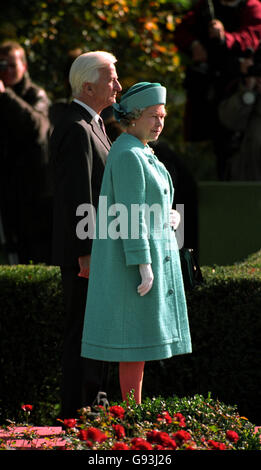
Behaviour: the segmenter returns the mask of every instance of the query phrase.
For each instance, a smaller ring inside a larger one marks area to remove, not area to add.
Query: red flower
[[[86,441],[88,439],[87,434],[87,430],[85,429],[81,429],[80,428],[79,433],[78,435],[80,439]]]
[[[160,432],[158,436],[158,443],[163,446],[166,447],[173,449],[176,449],[177,445],[175,441],[167,434],[169,433],[161,432]]]
[[[83,440],[87,441],[90,440],[96,442],[101,443],[107,439],[107,436],[102,432],[99,429],[92,427],[89,428],[80,430],[79,435],[80,439]]]
[[[154,431],[149,431],[147,434],[147,438],[148,442],[154,443],[158,445],[162,448],[166,448],[167,447],[172,449],[176,449],[177,445],[175,441],[170,437],[168,433],[152,430]]]
[[[112,424],[112,426],[115,432],[118,439],[124,438],[125,436],[125,430],[123,426],[119,424]]]
[[[150,442],[154,443],[158,442],[158,437],[159,431],[155,430],[153,430],[148,432],[147,433],[147,440]]]
[[[191,436],[189,432],[182,430],[180,430],[173,434],[173,438],[175,438],[175,440],[180,441],[187,441],[191,439]]]
[[[123,419],[125,412],[125,411],[121,406],[117,405],[113,406],[112,405],[109,409],[109,412],[115,417],[119,417],[117,418]]]
[[[225,450],[226,448],[225,444],[217,442],[213,440],[209,440],[207,441],[209,445],[209,446],[216,450]]]
[[[74,428],[76,426],[77,422],[77,420],[75,419],[64,419],[64,425],[69,428]]]
[[[226,437],[232,442],[237,443],[238,439],[239,441],[239,437],[238,435],[235,431],[229,430],[226,433]]]
[[[168,410],[162,413],[163,414],[158,414],[157,417],[157,421],[166,421],[166,423],[170,424],[172,421],[171,415],[170,417]]]
[[[133,438],[131,442],[132,445],[131,450],[152,450],[152,448],[151,444],[144,439],[140,438]]]
[[[106,410],[104,406],[100,405],[96,405],[95,408],[97,409],[101,409],[99,410],[105,411]]]
[[[32,411],[33,407],[33,406],[29,404],[25,404],[21,406],[21,409],[24,411],[28,411],[28,412]]]
[[[85,441],[85,443],[89,448],[93,447],[93,442],[89,440],[88,441],[87,430],[83,429],[82,429],[79,431],[79,435],[78,435],[81,440]]]
[[[182,427],[186,427],[185,417],[180,413],[175,413],[173,417],[175,421],[178,421],[179,426]]]
[[[126,444],[122,442],[116,442],[112,448],[112,450],[130,450],[127,444]]]

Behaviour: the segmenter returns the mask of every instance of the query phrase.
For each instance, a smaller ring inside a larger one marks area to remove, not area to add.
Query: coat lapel
[[[77,103],[73,102],[70,104],[78,111],[86,122],[90,125],[93,132],[106,148],[109,152],[111,146],[111,142],[109,138],[104,134],[99,126],[91,115],[84,107]]]
[[[92,121],[90,123],[91,126],[93,131],[97,137],[98,137],[108,150],[110,150],[111,144],[111,143],[107,135],[104,134],[104,133],[94,119],[92,119]]]

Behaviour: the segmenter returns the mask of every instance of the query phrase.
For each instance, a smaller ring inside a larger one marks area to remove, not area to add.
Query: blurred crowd
[[[199,0],[192,9],[186,13],[174,31],[173,41],[179,49],[186,72],[184,87],[186,94],[186,105],[184,121],[184,140],[190,142],[211,141],[215,152],[217,172],[217,178],[221,181],[261,181],[261,135],[259,122],[261,117],[261,2],[257,0]],[[65,72],[65,85],[64,100],[52,104],[45,90],[34,83],[30,77],[25,51],[18,43],[6,41],[0,45],[0,92],[1,122],[0,129],[1,139],[0,162],[0,241],[6,262],[11,264],[31,262],[51,264],[52,201],[52,185],[49,166],[48,143],[51,132],[71,99],[68,78],[70,64],[81,51],[71,51],[68,56],[68,62]],[[157,156],[166,166],[172,176],[175,188],[175,204],[186,204],[187,227],[185,231],[185,246],[197,247],[196,194],[196,182],[183,161],[169,147],[166,142],[160,140],[155,145]],[[122,132],[108,108],[103,114],[107,132],[112,141]]]
[[[261,58],[260,48],[261,32],[261,4],[259,0],[201,0],[196,3],[195,8],[186,14],[176,29],[174,36],[174,42],[183,53],[186,66],[186,77],[184,85],[187,95],[184,128],[185,139],[192,142],[208,140],[212,142],[216,157],[218,179],[227,181],[234,180],[260,180],[261,172],[261,152],[258,129],[259,121],[260,94]]]

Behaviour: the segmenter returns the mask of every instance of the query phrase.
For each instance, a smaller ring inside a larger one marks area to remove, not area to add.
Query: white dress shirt
[[[82,106],[89,112],[96,122],[98,125],[98,121],[100,117],[99,114],[86,104],[83,102],[77,99],[74,99],[73,101]]]

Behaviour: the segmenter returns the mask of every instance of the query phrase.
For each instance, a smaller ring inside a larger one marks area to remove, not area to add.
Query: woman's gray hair
[[[81,94],[83,84],[86,82],[94,83],[98,81],[99,77],[99,73],[100,69],[110,64],[114,64],[117,60],[113,54],[103,51],[96,51],[94,52],[90,52],[84,53],[77,57],[72,64],[69,74],[69,80],[72,90],[72,94],[75,98]]]
[[[132,121],[134,121],[140,118],[144,110],[144,108],[140,109],[136,109],[138,108],[134,109],[130,112],[124,115],[120,118],[120,124],[125,128],[129,127],[131,125]]]

